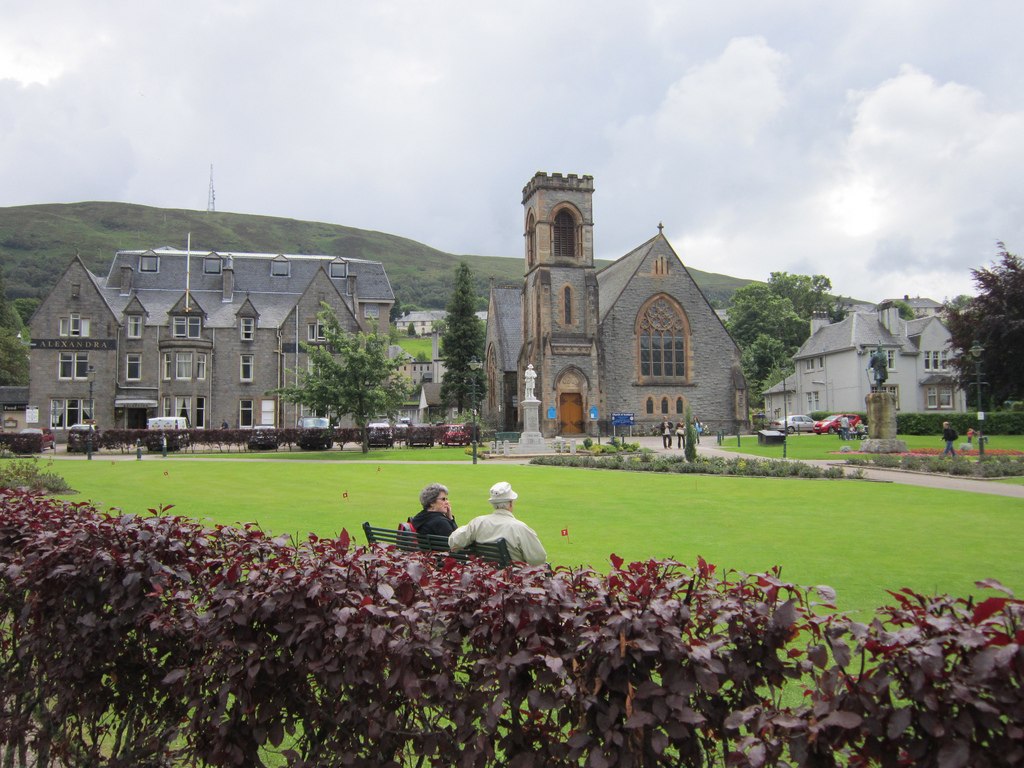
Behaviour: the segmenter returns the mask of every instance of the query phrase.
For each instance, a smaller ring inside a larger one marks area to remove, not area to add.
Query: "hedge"
[[[18,766],[510,766],[832,766],[836,765],[1009,766],[1024,763],[1024,698],[1021,683],[1024,606],[995,582],[982,583],[995,594],[981,602],[902,591],[867,625],[836,615],[828,587],[804,588],[785,582],[778,570],[761,574],[722,573],[701,559],[693,567],[670,561],[626,563],[614,557],[607,576],[588,569],[495,568],[431,555],[355,546],[344,531],[337,539],[274,540],[256,528],[206,528],[161,508],[145,516],[102,513],[92,507],[0,490],[0,741],[5,765]]]

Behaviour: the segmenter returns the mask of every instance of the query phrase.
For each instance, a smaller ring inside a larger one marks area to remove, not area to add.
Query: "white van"
[[[182,417],[155,417],[147,419],[147,429],[152,430],[187,430],[189,426],[186,418]]]

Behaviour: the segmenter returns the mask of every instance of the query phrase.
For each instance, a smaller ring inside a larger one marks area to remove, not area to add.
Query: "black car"
[[[279,445],[279,437],[278,432],[275,428],[263,426],[261,427],[254,427],[249,434],[248,445],[248,450],[276,450]]]
[[[334,445],[333,430],[330,425],[329,419],[325,417],[305,417],[300,419],[298,424],[299,432],[296,444],[303,450],[328,450]]]

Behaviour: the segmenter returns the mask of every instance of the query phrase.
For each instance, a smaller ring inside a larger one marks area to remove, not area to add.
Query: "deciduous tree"
[[[1024,264],[1020,257],[1007,251],[1006,246],[1000,242],[998,258],[990,268],[971,270],[979,294],[962,305],[946,304],[946,322],[951,334],[951,347],[960,353],[951,361],[959,372],[962,385],[973,395],[975,379],[975,356],[969,351],[976,343],[982,345],[981,368],[984,379],[988,384],[988,399],[997,406],[1008,399],[1019,399],[1024,393],[1024,314]]]
[[[309,370],[296,370],[297,383],[274,391],[286,401],[303,405],[317,413],[337,417],[348,413],[363,433],[363,453],[369,450],[366,426],[374,416],[382,414],[394,416],[410,391],[410,380],[399,372],[401,361],[388,358],[388,337],[375,333],[349,333],[342,328],[334,312],[325,304],[317,315],[324,329],[324,343],[300,342],[309,356],[311,364]]]

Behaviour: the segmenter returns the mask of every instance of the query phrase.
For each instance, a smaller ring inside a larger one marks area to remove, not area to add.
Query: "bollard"
[[[141,439],[136,439],[135,443],[137,460],[142,460],[142,444]]]
[[[165,458],[167,457],[167,440],[166,435],[162,435],[161,443],[162,457]]]
[[[741,443],[741,436],[739,430],[737,430],[737,447],[740,447]]]
[[[717,439],[717,443],[720,447],[723,444],[724,436],[723,430],[719,430],[716,435]]]

